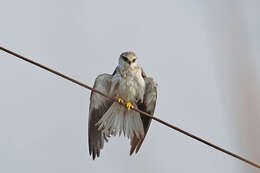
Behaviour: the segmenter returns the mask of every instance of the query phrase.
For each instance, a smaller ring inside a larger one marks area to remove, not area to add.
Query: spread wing
[[[111,106],[113,102],[102,96],[96,93],[92,92],[91,91],[90,104],[89,110],[88,131],[88,132],[89,154],[93,156],[93,160],[100,155],[100,151],[103,147],[104,145],[104,141],[107,141],[107,137],[109,137],[108,135],[99,131],[97,126],[96,125],[96,124],[99,120],[110,107]],[[111,86],[112,75],[106,74],[102,74],[97,77],[95,81],[94,88],[106,94],[110,94],[109,93]]]
[[[153,78],[147,77],[146,76],[144,73],[143,75],[146,85],[143,103],[138,103],[138,109],[139,109],[152,115],[154,114],[155,107],[157,98],[157,83]],[[140,114],[144,129],[144,134],[145,132],[144,138],[140,139],[135,136],[131,139],[131,143],[130,156],[135,150],[136,154],[139,150],[142,144],[150,126],[151,120],[152,119],[145,116],[141,115]]]

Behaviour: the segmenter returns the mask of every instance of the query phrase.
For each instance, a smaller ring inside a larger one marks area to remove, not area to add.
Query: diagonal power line
[[[188,132],[181,129],[162,120],[147,113],[135,108],[133,108],[133,110],[142,114],[154,120],[179,132],[194,139],[207,145],[213,148],[229,155],[240,160],[249,164],[257,168],[260,168],[260,165],[246,159],[225,149],[218,146],[203,139]],[[99,94],[113,101],[113,102],[117,102],[117,98],[109,96],[85,84],[72,78],[61,73],[57,71],[45,66],[30,59],[16,53],[12,51],[0,46],[0,50],[17,57],[18,58],[28,62],[46,70],[59,76],[72,82],[90,90]],[[125,107],[125,103],[118,103],[120,104]]]

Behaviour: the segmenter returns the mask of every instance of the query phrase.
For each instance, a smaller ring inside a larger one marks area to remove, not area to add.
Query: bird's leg
[[[134,108],[133,104],[131,102],[127,102],[126,106],[128,110],[129,110]]]
[[[117,101],[120,103],[124,103],[124,99],[120,98],[117,98]]]
[[[132,103],[131,102],[127,102],[126,107],[128,110],[135,108],[134,107]],[[117,98],[118,103],[123,103],[126,101],[122,98]]]

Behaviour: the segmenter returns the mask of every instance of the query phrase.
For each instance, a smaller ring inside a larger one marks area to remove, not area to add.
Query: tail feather
[[[102,117],[96,124],[98,126],[98,130],[102,130],[105,133],[109,132],[109,135],[115,135],[119,134],[120,136],[123,131],[124,135],[125,136],[131,139],[136,135],[138,138],[142,138],[144,135],[144,130],[141,118],[140,117],[139,113],[135,112],[131,110],[127,110],[117,103],[113,103],[113,104]]]

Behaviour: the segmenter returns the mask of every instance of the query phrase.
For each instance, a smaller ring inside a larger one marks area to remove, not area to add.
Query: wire
[[[188,132],[181,129],[162,120],[147,113],[135,108],[133,108],[133,110],[142,114],[154,120],[171,128],[178,131],[183,134],[188,136],[209,146],[215,148],[215,149],[227,154],[238,159],[247,163],[257,168],[260,168],[260,165],[246,159],[240,156],[229,151],[218,146],[207,141]],[[16,53],[12,51],[0,46],[0,49],[5,52],[14,56],[18,57],[18,58],[28,62],[46,70],[59,76],[70,81],[79,85],[90,90],[99,94],[109,99],[122,105],[123,106],[125,106],[125,103],[121,103],[117,102],[117,98],[109,96],[85,84],[72,78],[61,73],[57,71],[45,66],[30,59]]]

